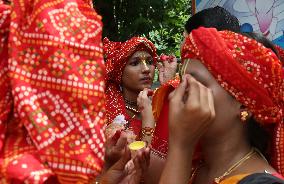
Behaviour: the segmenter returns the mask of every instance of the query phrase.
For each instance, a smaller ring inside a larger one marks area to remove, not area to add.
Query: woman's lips
[[[152,82],[152,81],[151,77],[144,77],[139,80],[142,81],[144,83],[148,83]]]

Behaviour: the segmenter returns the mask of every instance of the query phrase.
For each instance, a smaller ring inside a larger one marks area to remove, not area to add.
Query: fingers
[[[135,158],[133,160],[134,166],[136,170],[142,170],[142,172],[146,170],[149,167],[150,163],[150,148],[148,147],[144,149],[138,151]]]
[[[142,91],[142,95],[141,93],[143,99],[147,99],[148,97],[147,93],[148,95],[148,90],[150,90],[146,88]]]
[[[163,68],[163,64],[160,62],[158,62],[157,65],[157,67],[159,71]]]
[[[169,119],[170,132],[169,135],[169,144],[180,147],[184,147],[184,145],[188,145],[191,149],[197,143],[201,136],[205,133],[213,119],[215,115],[213,95],[212,91],[203,85],[199,82],[193,77],[189,75],[184,75],[182,82],[176,90],[170,94]]]
[[[143,103],[145,99],[145,92],[146,94],[145,90],[145,88],[142,92],[141,90],[140,92],[137,99],[137,105],[141,107],[142,106],[143,108]]]
[[[142,158],[142,153],[138,151],[134,159],[133,158],[134,168],[137,170],[143,169],[140,167],[143,165],[140,164],[140,160],[144,158]]]
[[[150,97],[152,92],[153,93],[154,92],[150,89],[146,88],[144,88],[142,92],[141,90],[138,96],[137,101],[137,103],[139,99],[141,101],[143,99],[147,99],[150,93]]]
[[[186,91],[186,86],[187,88],[186,83],[187,85],[186,80],[182,80],[182,81],[178,87],[179,88],[176,88],[171,94],[170,92],[169,98],[171,101],[171,103],[177,104],[182,102],[182,99]]]
[[[198,83],[199,85],[200,97],[199,101],[200,100],[199,104],[200,106],[200,110],[204,113],[205,117],[204,115],[204,120],[208,120],[210,116],[211,113],[210,112],[209,102],[208,97],[208,93],[209,89],[201,84],[202,83]]]
[[[122,156],[112,167],[112,169],[119,170],[124,170],[124,168],[127,163],[131,158],[131,154],[129,149],[126,145],[125,147],[124,154]]]
[[[187,106],[189,106],[194,110],[195,108],[201,110],[204,115],[204,120],[208,120],[213,118],[211,117],[215,117],[214,100],[212,90],[204,86],[204,85],[197,81],[191,76],[190,76],[188,80],[189,84],[189,97],[186,102]]]
[[[150,164],[150,156],[151,150],[148,146],[145,151],[146,159],[146,164],[148,168]]]
[[[117,130],[115,134],[110,138],[106,140],[105,145],[105,146],[107,149],[111,149],[115,146],[121,135],[121,131],[119,130]]]
[[[188,97],[185,101],[186,106],[189,107],[194,110],[198,108],[200,103],[200,86],[198,82],[194,79],[195,78],[187,74],[186,80],[188,88]]]
[[[142,91],[140,91],[140,92],[137,99],[137,104],[139,108],[140,112],[141,111],[146,107],[149,105],[151,105],[151,101],[149,95],[150,97],[153,93],[154,92],[150,89],[146,88]]]
[[[214,99],[212,90],[208,90],[207,93],[208,91],[208,102],[211,114],[210,121],[211,121],[215,118],[215,114]]]
[[[115,149],[119,150],[117,151],[123,150],[123,149],[127,144],[127,136],[123,133],[122,133],[120,138],[118,140],[115,146]]]
[[[165,68],[169,68],[170,64],[170,61],[169,60],[165,60],[163,63]]]
[[[115,134],[113,135],[111,139],[115,142],[115,145],[116,143],[120,137],[121,135],[121,130],[117,130]]]
[[[177,58],[174,56],[173,55],[172,62],[173,63],[177,63]]]
[[[144,98],[150,99],[148,97],[153,95],[153,90],[148,88],[144,88],[143,93],[142,93]]]

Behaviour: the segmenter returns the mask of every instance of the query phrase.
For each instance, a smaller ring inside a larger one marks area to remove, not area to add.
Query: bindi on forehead
[[[152,56],[147,53],[137,53],[133,55],[132,58],[132,59],[137,60],[147,60],[152,59]]]
[[[150,54],[148,51],[140,50],[136,51],[133,53],[133,56],[142,56],[140,55],[145,56],[149,56]]]
[[[135,54],[134,53],[134,57],[144,58],[148,58],[152,56],[150,54],[145,52],[144,54],[144,52],[140,52]]]

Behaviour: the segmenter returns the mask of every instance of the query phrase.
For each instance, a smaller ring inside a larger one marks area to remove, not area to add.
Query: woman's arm
[[[142,131],[141,129],[142,136],[142,140],[148,143],[149,144],[151,144],[152,138],[154,132],[155,126],[155,122],[154,117],[152,111],[152,102],[148,94],[151,90],[149,89],[143,89],[145,90],[141,91],[137,99],[137,104],[139,109],[141,113],[142,125]]]
[[[183,77],[182,82],[176,90],[171,93],[169,97],[170,101],[169,112],[169,152],[164,171],[160,180],[160,184],[170,184],[174,183],[183,184],[188,184],[191,176],[192,159],[195,146],[200,138],[208,128],[215,116],[214,104],[213,99],[212,91],[205,87],[194,79],[192,76],[187,75]]]

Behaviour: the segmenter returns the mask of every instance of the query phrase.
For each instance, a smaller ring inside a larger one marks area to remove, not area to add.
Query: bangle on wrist
[[[141,133],[142,131],[142,137],[149,136],[151,136],[152,137],[154,133],[155,129],[155,126],[154,128],[150,127],[143,127]]]

